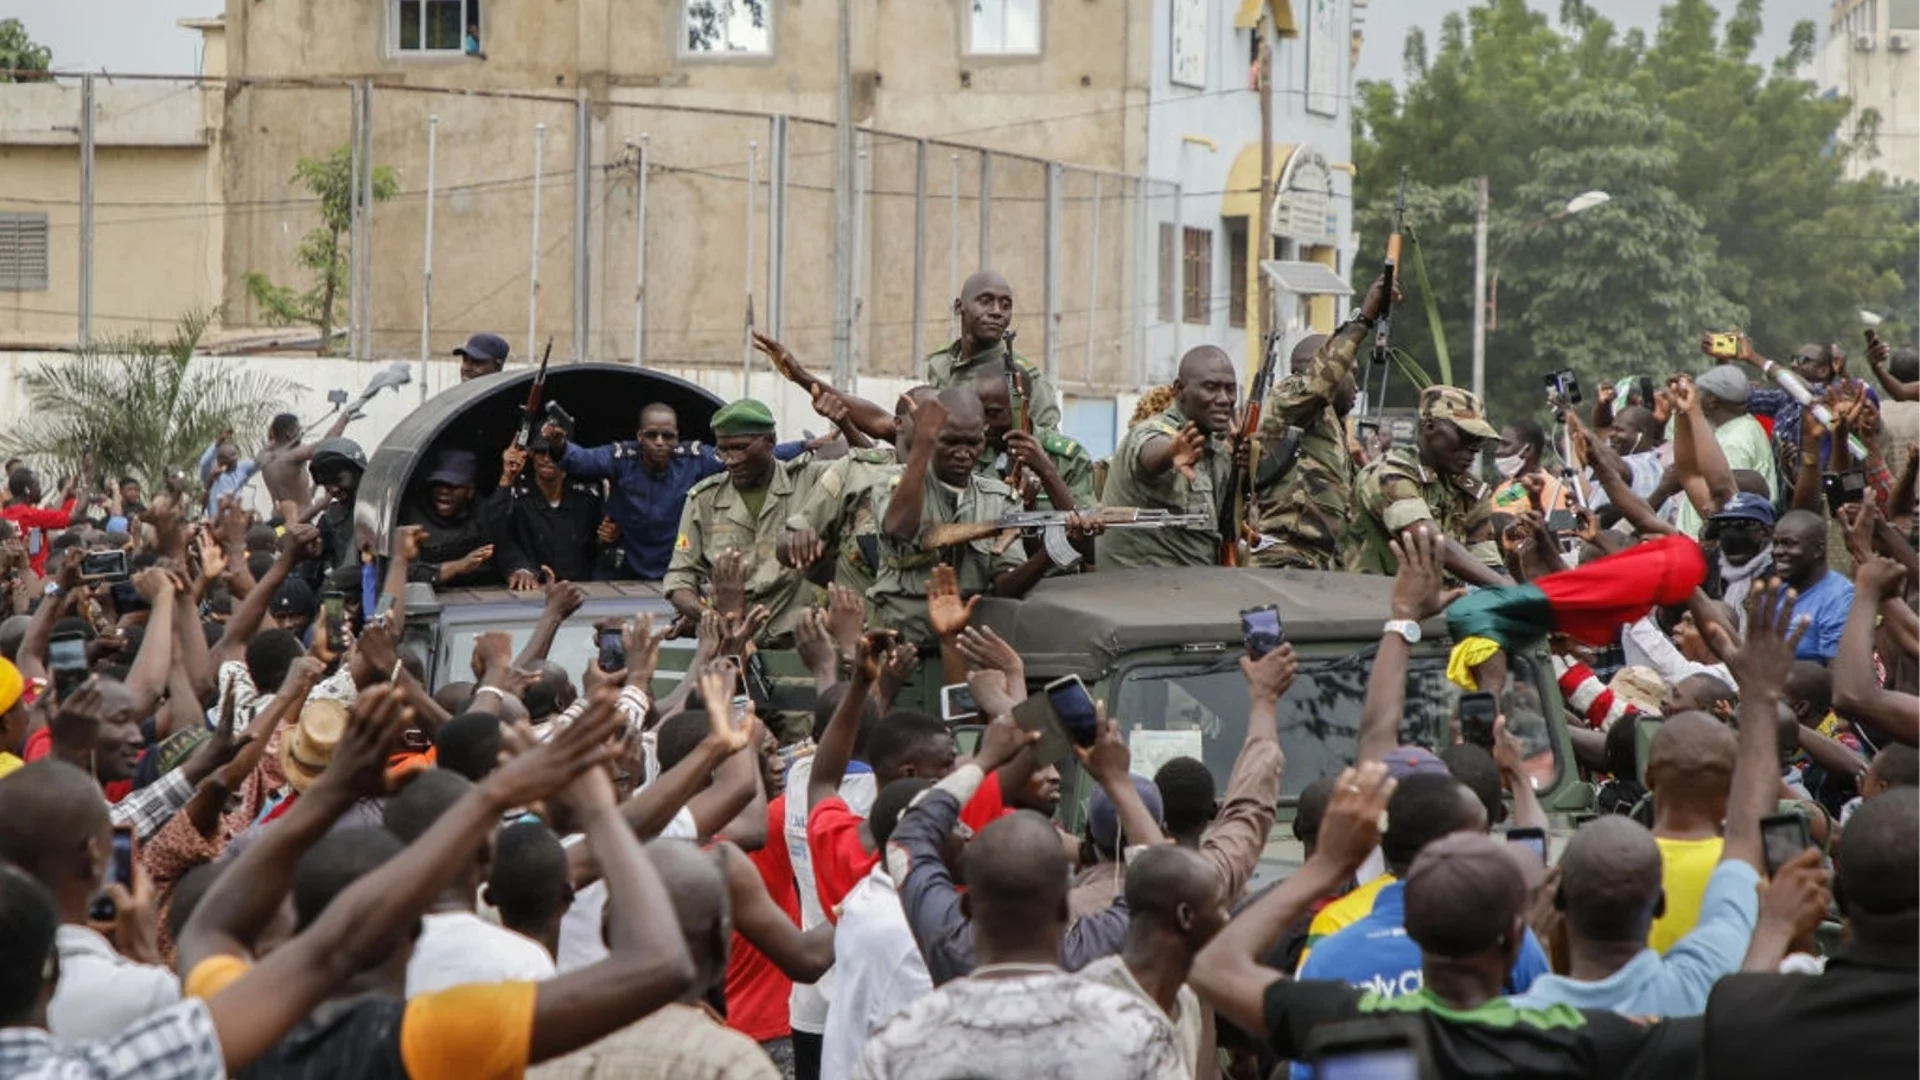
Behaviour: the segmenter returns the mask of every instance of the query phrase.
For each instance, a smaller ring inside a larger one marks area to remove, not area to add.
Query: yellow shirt
[[[0,779],[23,767],[25,763],[21,758],[10,752],[0,751]]]
[[[1676,840],[1655,837],[1663,862],[1664,914],[1652,923],[1648,944],[1662,954],[1695,927],[1709,878],[1722,857],[1723,840],[1717,837],[1703,840]]]
[[[521,1080],[528,1062],[538,985],[530,981],[464,985],[408,999],[398,1038],[401,1059],[413,1080]],[[251,969],[246,961],[228,954],[202,960],[188,974],[184,988],[187,996],[209,999],[237,981]]]
[[[1300,963],[1303,967],[1311,952],[1312,946],[1320,940],[1370,915],[1377,896],[1381,889],[1397,880],[1391,873],[1383,873],[1330,903],[1316,915],[1310,925],[1306,946],[1302,951]]]

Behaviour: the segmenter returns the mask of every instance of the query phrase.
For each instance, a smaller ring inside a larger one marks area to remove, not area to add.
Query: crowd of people
[[[1383,446],[1355,422],[1356,370],[1387,297],[1382,283],[1335,333],[1301,341],[1248,438],[1234,363],[1216,346],[1190,350],[1102,463],[1060,431],[1060,398],[1043,370],[1012,350],[1012,289],[984,271],[954,300],[961,331],[891,410],[826,384],[770,338],[760,348],[835,429],[827,438],[780,442],[771,408],[744,398],[711,415],[712,447],[685,443],[675,409],[639,402],[637,439],[594,447],[556,421],[507,447],[441,450],[377,551],[355,526],[355,494],[369,462],[343,416],[311,446],[289,415],[250,458],[228,434],[148,498],[133,478],[105,487],[88,463],[49,500],[31,466],[9,462],[0,546],[0,1075],[9,1078],[772,1078],[1661,1077],[1920,1073],[1920,626],[1915,538],[1914,355],[1873,344],[1867,357],[1887,400],[1849,373],[1840,347],[1802,348],[1787,380],[1739,334],[1709,337],[1705,371],[1609,381],[1586,416],[1562,393],[1551,429],[1524,417],[1497,429],[1468,390],[1423,388],[1411,441]],[[1306,662],[1286,643],[1242,655],[1247,732],[1223,789],[1190,757],[1138,775],[1125,728],[1156,718],[1097,715],[1093,737],[1055,752],[1012,716],[1030,694],[1023,656],[974,616],[978,596],[1021,597],[1047,577],[1220,565],[1390,575],[1351,762],[1282,804],[1281,705]],[[434,676],[404,635],[410,582],[537,592],[544,604],[529,640],[479,633],[466,674]],[[1551,656],[1574,765],[1597,786],[1596,816],[1552,820],[1507,720],[1528,655]],[[1427,745],[1402,744],[1410,660],[1441,619],[1453,646],[1447,678],[1498,703],[1490,739],[1470,731],[1464,707]],[[577,673],[547,659],[591,579],[658,579],[672,612],[607,626],[620,640]],[[746,677],[760,652],[792,649],[813,678],[812,715],[780,723]],[[919,664],[970,691],[982,725],[967,755],[949,723],[895,702]],[[1255,885],[1281,810],[1303,856],[1289,874]],[[507,343],[483,333],[458,350],[465,380],[498,375]],[[657,680],[663,641],[694,640],[685,678]],[[1059,814],[1065,768],[1092,781],[1085,814]],[[500,484],[480,491],[481,453],[500,453]],[[273,509],[246,509],[256,473]]]

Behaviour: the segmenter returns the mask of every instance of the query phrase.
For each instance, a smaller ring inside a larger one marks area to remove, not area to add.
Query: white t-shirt
[[[811,756],[794,761],[783,778],[786,797],[782,827],[796,881],[801,910],[803,931],[813,929],[827,921],[819,900],[807,838],[807,791],[812,761]],[[817,1035],[824,1032],[828,1006],[832,999],[835,974],[831,969],[816,984],[795,983],[790,996],[790,1025],[796,1030]],[[867,817],[877,792],[875,777],[867,765],[852,761],[837,791],[854,814]]]
[[[899,901],[895,886],[884,865],[878,865],[846,894],[834,934],[835,993],[824,1027],[820,1076],[837,1077],[849,1075],[867,1039],[898,1011],[933,990],[930,976]]]
[[[522,935],[490,923],[467,911],[426,914],[407,969],[406,992],[409,998],[466,984],[508,981],[540,981],[555,975],[555,964],[542,945]]]
[[[982,967],[972,976],[954,980],[925,995],[887,1022],[865,1045],[853,1076],[860,1080],[947,1080],[958,1076],[985,1078],[1052,1077],[1110,1080],[1173,1080],[1187,1077],[1171,1025],[1159,1008],[1138,996],[1055,969],[1005,977],[981,977]]]
[[[1177,993],[1176,1003],[1177,1016],[1169,1018],[1177,1037],[1184,1066],[1194,1075],[1198,1075],[1200,1050],[1204,1032],[1202,1006],[1193,990],[1183,982]],[[1078,976],[1136,995],[1156,1009],[1160,1007],[1138,982],[1121,956],[1110,956],[1094,962],[1078,972]]]
[[[181,1002],[181,986],[175,974],[166,967],[141,964],[119,955],[105,937],[87,927],[68,924],[57,928],[55,944],[60,966],[59,979],[47,1010],[48,1029],[55,1037],[69,1044],[116,1036],[135,1021]]]
[[[609,956],[601,933],[608,891],[604,880],[596,880],[576,892],[572,903],[561,920],[557,969],[562,974],[590,966]],[[698,838],[698,827],[690,811],[683,806],[660,834],[664,838],[693,840]],[[585,842],[585,834],[573,834],[563,839],[563,844],[568,847]]]

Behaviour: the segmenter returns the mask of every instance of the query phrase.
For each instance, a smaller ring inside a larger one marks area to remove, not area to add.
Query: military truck
[[[1368,673],[1389,605],[1391,578],[1284,570],[1187,568],[1149,571],[1108,571],[1045,579],[1023,601],[984,599],[974,618],[1006,639],[1024,659],[1031,688],[1074,674],[1121,724],[1142,775],[1174,756],[1194,757],[1209,766],[1221,791],[1246,732],[1247,688],[1237,662],[1243,651],[1238,611],[1272,602],[1300,656],[1301,673],[1278,710],[1286,763],[1281,813],[1314,778],[1336,773],[1353,759]],[[375,451],[361,495],[362,523],[384,541],[411,486],[439,450],[458,446],[480,454],[483,490],[496,479],[499,450],[509,441],[532,373],[523,371],[465,384],[426,403]],[[639,368],[585,363],[553,370],[546,393],[576,415],[579,442],[589,445],[631,436],[640,407],[664,399],[680,410],[682,435],[700,439],[718,399],[691,384]],[[433,687],[465,678],[474,637],[486,629],[506,630],[522,645],[540,614],[542,597],[493,589],[413,587],[404,638],[425,656]],[[1551,812],[1586,810],[1592,790],[1578,778],[1550,661],[1543,650],[1513,656],[1508,726],[1523,743],[1537,793]],[[1444,620],[1430,620],[1409,664],[1401,742],[1446,746],[1460,690],[1444,677],[1448,650]],[[581,672],[593,658],[592,623],[649,611],[662,621],[672,613],[656,582],[587,583],[588,603],[557,636],[551,657],[570,671]],[[809,708],[813,682],[792,652],[762,654],[780,708]],[[902,691],[899,705],[939,712],[939,665],[927,663]],[[1061,819],[1070,830],[1081,826],[1090,781],[1072,766],[1064,768]],[[672,642],[661,659],[660,690],[678,681],[691,655],[691,642]],[[1298,862],[1297,848],[1284,826],[1277,829],[1264,872]]]

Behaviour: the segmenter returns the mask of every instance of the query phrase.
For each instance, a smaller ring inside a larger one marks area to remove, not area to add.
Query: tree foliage
[[[213,317],[210,312],[194,312],[184,316],[165,341],[137,334],[97,342],[73,355],[44,360],[22,370],[18,382],[30,405],[23,420],[0,436],[0,450],[58,473],[73,473],[88,448],[103,476],[134,476],[155,490],[171,465],[192,470],[202,452],[221,432],[257,430],[302,388],[291,382],[255,372],[240,373],[193,358],[200,338]]]
[[[51,49],[32,40],[22,22],[16,18],[0,19],[0,82],[41,81],[50,76],[18,73],[48,72],[51,61]]]
[[[301,157],[291,180],[318,198],[321,223],[303,236],[295,252],[295,262],[311,275],[311,284],[304,290],[277,284],[259,271],[248,271],[243,278],[249,294],[265,318],[274,325],[311,324],[319,331],[321,355],[331,354],[334,325],[342,319],[351,253],[350,235],[354,184],[351,149],[344,145],[322,158]],[[391,166],[376,166],[373,171],[372,196],[377,203],[392,198],[398,189],[397,177]]]
[[[1487,341],[1488,397],[1496,419],[1540,410],[1540,376],[1558,367],[1574,367],[1589,387],[1601,379],[1699,368],[1698,331],[1737,324],[1749,329],[1762,351],[1782,355],[1809,341],[1835,340],[1858,352],[1860,308],[1891,309],[1910,289],[1920,232],[1900,211],[1910,201],[1876,175],[1848,181],[1849,160],[1872,161],[1871,125],[1848,125],[1846,101],[1822,98],[1794,74],[1812,53],[1812,27],[1796,26],[1787,52],[1765,68],[1752,57],[1761,26],[1762,0],[1741,0],[1724,22],[1706,0],[1672,0],[1650,40],[1637,30],[1623,33],[1584,0],[1563,0],[1554,19],[1522,0],[1487,0],[1444,19],[1435,49],[1417,31],[1404,43],[1405,89],[1363,81],[1355,105],[1356,223],[1365,251],[1380,249],[1402,165],[1410,171],[1410,212],[1453,356],[1468,356],[1472,320],[1473,184],[1484,173],[1491,183],[1489,255],[1505,252],[1499,263],[1498,326]],[[1395,324],[1395,341],[1422,358],[1434,351],[1424,320],[1402,316]],[[1610,192],[1612,202],[1579,215],[1554,219],[1568,198],[1591,188]],[[1377,261],[1363,254],[1354,267],[1357,288],[1377,272]]]

